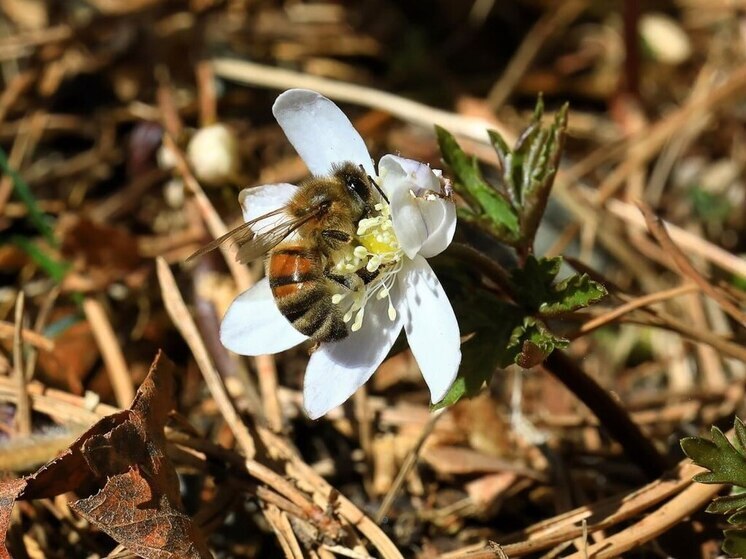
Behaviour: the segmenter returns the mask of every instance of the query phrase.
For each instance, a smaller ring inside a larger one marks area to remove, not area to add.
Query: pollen
[[[369,272],[376,272],[381,268],[399,261],[403,253],[400,248],[393,227],[391,219],[389,205],[384,203],[375,204],[375,210],[379,213],[373,217],[361,219],[358,224],[357,233],[353,245],[346,250],[331,267],[334,272],[342,275],[353,273],[364,268]]]
[[[350,328],[353,333],[362,328],[368,301],[388,299],[388,304],[386,314],[391,322],[397,318],[397,312],[393,305],[390,292],[394,284],[396,276],[402,267],[403,252],[394,231],[388,204],[380,203],[375,205],[376,215],[360,220],[354,241],[332,265],[332,271],[337,274],[344,275],[354,274],[363,269],[370,273],[377,273],[376,277],[366,285],[362,285],[357,289],[335,294],[332,298],[332,303],[343,306],[345,310],[343,320],[348,323],[352,322]]]

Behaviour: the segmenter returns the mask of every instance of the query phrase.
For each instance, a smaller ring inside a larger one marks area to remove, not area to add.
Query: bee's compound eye
[[[368,197],[369,193],[369,187],[366,179],[355,175],[347,175],[345,178],[345,182],[347,187],[350,191],[354,192],[359,196],[364,199]]]

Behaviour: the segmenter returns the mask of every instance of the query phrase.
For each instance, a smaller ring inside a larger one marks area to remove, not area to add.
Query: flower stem
[[[620,443],[628,457],[651,479],[656,479],[669,467],[664,457],[633,421],[625,409],[602,387],[570,358],[563,351],[555,350],[545,360],[543,367],[560,381],[594,413],[603,428],[607,430],[610,436]]]

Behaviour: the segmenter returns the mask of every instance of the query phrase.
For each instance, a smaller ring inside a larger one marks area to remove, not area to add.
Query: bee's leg
[[[372,282],[379,275],[380,271],[370,272],[364,267],[356,271],[355,273],[362,281],[364,285],[366,285]]]
[[[332,244],[336,243],[343,244],[349,244],[352,240],[352,235],[344,231],[339,230],[335,229],[326,229],[321,231],[321,235],[328,243]]]
[[[340,275],[325,271],[325,276],[351,291],[357,291],[363,288],[365,284],[364,280],[359,275],[355,274]]]

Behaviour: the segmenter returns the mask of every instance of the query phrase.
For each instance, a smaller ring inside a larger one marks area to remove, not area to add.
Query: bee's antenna
[[[375,187],[379,193],[386,202],[388,204],[390,204],[390,202],[386,195],[375,181],[369,174],[368,178],[370,181]]]
[[[385,194],[373,178],[369,175],[367,175],[368,180],[374,185],[376,189],[384,200],[385,200],[387,204],[391,204],[389,200]],[[361,163],[359,166],[361,171],[365,174],[365,170],[363,165]]]

